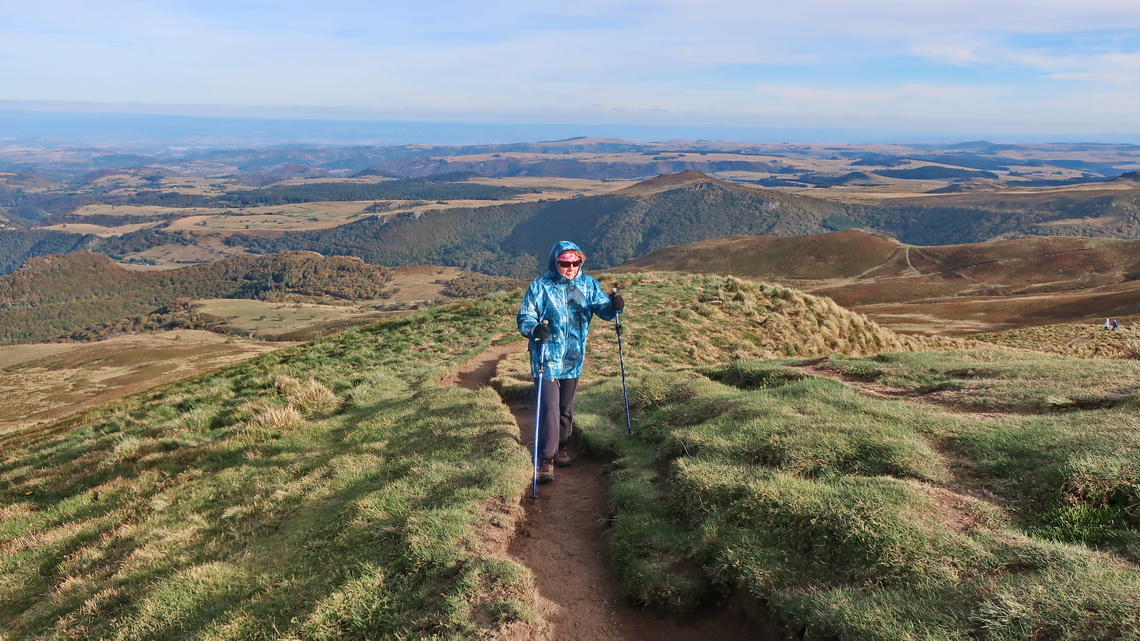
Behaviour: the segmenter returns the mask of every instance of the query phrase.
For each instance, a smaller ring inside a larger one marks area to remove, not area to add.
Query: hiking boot
[[[546,459],[540,465],[537,479],[539,484],[544,483],[552,482],[554,478],[553,470],[554,466],[554,459]]]
[[[553,459],[554,465],[557,467],[567,467],[572,465],[573,460],[567,451],[565,447],[560,447]]]

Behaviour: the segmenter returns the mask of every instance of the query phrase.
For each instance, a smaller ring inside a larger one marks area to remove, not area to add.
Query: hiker
[[[566,467],[573,461],[565,449],[572,432],[574,396],[583,365],[590,322],[595,315],[604,320],[613,320],[624,308],[624,300],[620,295],[608,296],[595,278],[582,272],[585,255],[577,245],[568,241],[559,241],[551,249],[548,261],[548,271],[532,281],[523,297],[517,317],[518,332],[529,339],[532,375],[538,385],[540,365],[536,340],[545,341],[541,399],[542,407],[538,409],[537,442],[533,446],[539,448],[540,466],[537,482],[543,483],[553,481],[553,466]]]
[[[1119,322],[1117,319],[1113,319],[1112,322],[1112,331],[1117,331],[1117,330],[1119,326]]]
[[[1111,327],[1111,319],[1107,318],[1106,317],[1104,324],[1104,329],[1108,331]]]

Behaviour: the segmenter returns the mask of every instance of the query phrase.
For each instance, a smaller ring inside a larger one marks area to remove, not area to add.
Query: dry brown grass
[[[1140,286],[1131,276],[1140,263],[1140,243],[1128,240],[1076,238],[1031,238],[975,244],[927,247],[911,246],[863,232],[852,230],[819,236],[782,238],[741,236],[709,240],[661,250],[614,271],[665,270],[684,272],[733,274],[780,283],[830,299],[899,331],[928,334],[963,335],[1133,313]]]
[[[1082,358],[1140,359],[1140,337],[1137,333],[1139,317],[1125,317],[1118,319],[1122,322],[1118,331],[1112,331],[1103,329],[1103,318],[1088,322],[1032,327],[979,335],[978,339],[994,344]]]
[[[369,313],[368,306],[385,301],[358,301],[351,305],[331,305],[307,303],[282,303],[245,299],[205,299],[198,302],[200,311],[205,314],[225,319],[228,326],[260,336],[271,336],[299,330],[317,323],[348,320]]]
[[[0,396],[0,433],[16,430],[102,404],[128,394],[181,378],[233,364],[290,344],[241,340],[200,331],[180,330],[157,334],[119,337],[94,343],[8,346],[0,347],[0,387],[8,392]]]
[[[252,427],[276,429],[288,429],[301,425],[305,419],[303,413],[291,405],[283,406],[268,406],[264,407],[246,422]]]
[[[311,378],[303,382],[291,376],[285,375],[277,375],[273,381],[273,385],[286,401],[286,407],[292,408],[306,416],[326,416],[335,412],[341,406],[341,401],[338,396],[321,383]]]

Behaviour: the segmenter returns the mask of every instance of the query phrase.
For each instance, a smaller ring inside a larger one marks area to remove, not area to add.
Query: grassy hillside
[[[74,414],[84,409],[101,406],[119,398],[163,384],[235,364],[289,345],[239,338],[201,330],[180,329],[171,331],[126,334],[90,343],[67,342],[0,346],[0,386],[5,392],[0,398],[0,432],[9,432]]]
[[[529,479],[529,456],[515,443],[516,426],[493,392],[438,387],[435,382],[451,366],[510,330],[512,301],[502,297],[426,312],[278,353],[227,371],[159,389],[61,423],[3,437],[1,539],[6,552],[0,566],[0,638],[253,639],[289,637],[309,639],[476,638],[532,616],[520,596],[527,584],[526,571],[501,558],[493,541],[512,529],[519,491]]]
[[[732,360],[712,340],[691,358],[650,356],[630,383],[635,439],[625,439],[620,384],[610,379],[584,398],[580,419],[591,447],[616,456],[612,557],[629,599],[674,611],[737,595],[758,616],[772,616],[806,639],[1140,639],[1140,475],[1140,426],[1135,419],[1140,364],[1132,361],[1103,362],[995,350],[890,352],[864,358]],[[628,353],[668,354],[668,344],[685,345],[743,315],[726,304],[738,289],[754,294],[746,284],[709,276],[702,294],[716,311],[702,330],[669,319],[644,329],[662,343],[640,343]],[[637,288],[637,301],[655,319],[664,312],[647,301],[672,287]]]
[[[1055,354],[1085,358],[1120,358],[1135,359],[1140,358],[1140,336],[1137,332],[1138,319],[1134,317],[1117,318],[1120,323],[1118,330],[1112,331],[1104,328],[1102,319],[1077,324],[1047,325],[976,335],[975,339],[1001,346],[1042,351]]]
[[[987,191],[898,199],[868,209],[860,223],[914,244],[927,245],[980,242],[1010,236],[1078,236],[1134,239],[1140,237],[1140,219],[1136,196],[1140,184],[1128,177],[1111,182],[1040,190]]]
[[[389,278],[386,269],[344,257],[325,257],[309,253],[286,253],[269,256],[240,256],[212,263],[166,271],[133,271],[119,267],[103,256],[86,252],[34,258],[16,272],[0,278],[0,306],[4,311],[4,321],[0,329],[0,342],[7,343],[42,341],[89,327],[108,326],[124,318],[145,315],[180,298],[248,298],[282,300],[289,296],[300,296],[316,300],[338,300],[380,297]]]
[[[721,277],[636,277],[628,297],[649,314],[627,322],[634,438],[625,438],[621,385],[611,377],[599,382],[579,406],[578,422],[591,449],[615,457],[611,559],[630,600],[674,612],[738,598],[755,617],[780,621],[793,639],[1140,639],[1140,476],[1140,426],[1134,417],[1140,391],[1135,382],[1140,365],[1133,361],[1104,362],[998,350],[904,351],[861,357],[759,359],[730,349],[754,346],[738,330],[751,300],[773,304],[772,290]],[[792,322],[780,343],[801,345],[844,314],[825,314],[823,326]],[[504,390],[524,391],[525,364],[496,382]],[[686,301],[701,300],[709,318],[685,323]]]
[[[1140,284],[1140,241],[1097,238],[1023,238],[972,244],[923,247],[907,245],[885,237],[854,230],[806,237],[734,237],[714,239],[660,250],[622,266],[616,271],[661,270],[706,273],[726,273],[788,283],[869,315],[893,327],[958,334],[1062,322],[1103,320],[1104,316],[1126,316],[1140,312],[1135,303]]]
[[[615,456],[611,557],[630,600],[678,611],[734,596],[754,616],[771,618],[806,639],[1135,639],[1140,612],[1137,460],[1140,455],[1134,416],[1140,364],[1124,362],[1112,384],[1088,387],[1103,363],[996,351],[967,351],[961,340],[898,336],[827,301],[781,287],[718,276],[625,274],[604,279],[626,293],[625,349],[636,435],[627,439],[611,323],[593,327],[590,374],[580,398],[579,426],[592,450]],[[490,388],[474,391],[437,384],[467,358],[495,343],[513,340],[518,291],[424,311],[273,354],[222,372],[167,386],[62,422],[0,437],[0,546],[0,638],[419,639],[533,638],[540,629],[529,571],[502,557],[502,542],[519,518],[518,500],[529,488],[530,462],[509,412]],[[494,385],[505,395],[526,394],[525,355],[502,367]]]
[[[885,267],[892,264],[902,244],[893,239],[856,230],[848,230],[833,233],[790,237],[766,236],[735,236],[718,238],[660,249],[621,266],[617,271],[670,271],[736,275],[749,278],[775,280],[815,280],[859,277],[865,275],[896,272]]]
[[[804,639],[1140,639],[1140,593],[1137,468],[1140,450],[1135,413],[1137,364],[1125,365],[1129,381],[1088,389],[1103,368],[1097,363],[988,351],[967,352],[885,354],[874,358],[825,361],[741,362],[693,371],[645,375],[633,382],[634,439],[616,438],[610,425],[620,414],[620,392],[612,384],[590,396],[587,430],[592,446],[616,452],[613,558],[629,598],[662,608],[683,609],[735,594],[758,616],[772,616]],[[875,381],[882,390],[872,395],[862,381]],[[931,397],[926,403],[900,400],[907,396]]]
[[[946,296],[1042,294],[1095,288],[1133,282],[1140,276],[1140,241],[1094,238],[1024,238],[959,245],[915,247],[886,237],[855,230],[803,237],[747,236],[715,239],[663,249],[624,265],[619,271],[660,270],[735,274],[746,277],[787,281],[822,281],[802,284],[845,305],[891,302]],[[833,286],[828,280],[845,281]]]

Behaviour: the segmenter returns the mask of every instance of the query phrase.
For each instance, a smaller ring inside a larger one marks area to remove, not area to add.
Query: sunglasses
[[[558,266],[563,268],[578,267],[582,264],[582,261],[564,261],[560,260],[556,262]]]

